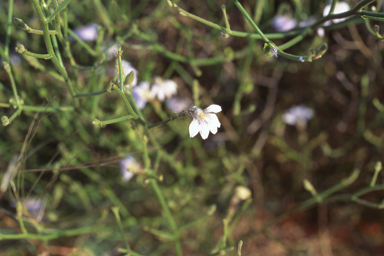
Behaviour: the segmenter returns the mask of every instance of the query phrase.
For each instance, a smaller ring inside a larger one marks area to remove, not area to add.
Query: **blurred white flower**
[[[132,83],[132,86],[136,86],[137,82],[137,78],[138,72],[133,66],[131,66],[130,62],[123,60],[122,61],[123,78],[123,79],[132,71],[134,71],[134,79]],[[118,82],[120,82],[120,78],[118,76]],[[117,70],[116,71],[117,73]]]
[[[283,116],[283,120],[286,124],[291,125],[295,125],[299,123],[304,123],[304,124],[313,117],[314,113],[314,111],[304,105],[298,105],[292,107],[285,112]]]
[[[317,29],[317,33],[320,37],[324,37],[325,33],[324,29],[321,27]]]
[[[271,24],[274,29],[278,32],[286,32],[291,30],[297,26],[297,21],[293,18],[283,15],[276,15],[273,19]]]
[[[221,112],[223,110],[219,105],[213,104],[203,110],[195,106],[192,107],[187,110],[186,109],[186,113],[192,116],[193,120],[190,125],[189,128],[190,137],[195,137],[199,132],[203,140],[208,139],[209,131],[213,134],[217,133],[218,129],[221,125],[215,113]]]
[[[151,94],[150,92],[151,98],[155,98],[157,97],[160,101],[164,101],[166,99],[164,98],[169,98],[177,93],[177,84],[172,80],[163,80],[159,77],[154,78],[154,84],[152,85]]]
[[[73,31],[78,37],[84,41],[96,41],[97,37],[98,37],[99,25],[95,23],[90,23],[86,25],[86,26],[75,29]],[[70,36],[70,41],[74,41],[74,38]]]
[[[183,110],[187,109],[192,103],[192,101],[188,98],[172,97],[166,101],[166,105],[169,110],[173,112],[180,112]]]
[[[245,200],[251,197],[251,193],[250,189],[244,186],[237,186],[235,192],[236,197],[237,197],[241,200]]]
[[[120,172],[123,177],[124,182],[125,181],[127,181],[131,180],[135,173],[139,172],[142,169],[139,163],[136,162],[135,158],[131,155],[127,155],[125,158],[120,161]]]
[[[341,1],[336,3],[333,14],[339,14],[350,10],[350,9],[349,5],[345,2]],[[331,4],[327,4],[329,5],[326,5],[323,11],[323,16],[327,16],[329,13],[331,8]],[[342,18],[340,19],[336,19],[332,20],[333,23],[339,23],[347,19],[348,18]],[[324,26],[327,26],[331,24],[331,22],[332,21],[328,21],[324,23]]]
[[[145,81],[141,82],[140,82],[138,86],[133,87],[132,92],[132,94],[135,100],[136,104],[139,109],[143,109],[146,105],[147,101],[152,99],[150,96],[150,86],[149,82]]]
[[[26,209],[30,215],[32,217],[39,221],[41,221],[44,214],[45,207],[45,203],[43,200],[35,198],[29,198],[25,200],[21,199],[21,202],[22,204]],[[12,201],[11,204],[13,207],[17,207],[17,201]]]

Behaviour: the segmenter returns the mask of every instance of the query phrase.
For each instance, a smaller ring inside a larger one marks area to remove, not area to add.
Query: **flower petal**
[[[204,110],[205,113],[217,113],[222,111],[222,110],[221,106],[220,106],[216,104],[213,104],[211,105]]]
[[[190,125],[189,128],[189,133],[191,138],[197,135],[197,134],[200,130],[201,128],[199,123],[197,119],[193,119],[193,120]]]
[[[217,114],[206,114],[206,115],[209,119],[209,123],[213,125],[215,125],[215,127],[220,128],[221,126],[221,124],[217,116],[215,115]]]
[[[202,138],[203,140],[204,138],[204,140],[208,138],[210,130],[207,122],[206,121],[202,121],[204,122],[201,122],[200,127],[200,134]]]

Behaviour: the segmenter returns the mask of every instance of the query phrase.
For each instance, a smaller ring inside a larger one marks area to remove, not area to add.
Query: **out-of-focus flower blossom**
[[[339,14],[350,10],[350,9],[349,5],[345,2],[341,1],[336,3],[333,14]],[[327,4],[329,5],[326,5],[323,11],[323,16],[327,16],[329,13],[331,8],[331,4]],[[342,18],[340,19],[336,19],[332,20],[333,23],[339,23],[347,19],[348,18]],[[324,23],[324,26],[328,26],[332,23],[330,22],[332,21],[328,21]]]
[[[109,61],[117,57],[116,51],[117,53],[118,51],[119,44],[118,46],[118,44],[114,44],[109,48],[108,49],[106,53],[105,52],[106,56],[106,59]],[[107,45],[104,45],[102,48],[104,51],[107,47]]]
[[[321,27],[317,29],[317,33],[320,37],[324,37],[325,33],[324,29]]]
[[[21,62],[21,55],[18,53],[11,53],[9,56],[10,61],[13,66],[18,66]]]
[[[297,26],[297,21],[293,18],[283,15],[276,15],[273,19],[271,24],[274,29],[278,32],[286,32],[291,30]]]
[[[219,105],[213,104],[203,110],[195,106],[192,107],[187,110],[186,109],[186,113],[192,116],[193,120],[190,125],[189,128],[190,137],[195,137],[199,132],[203,140],[208,139],[209,131],[213,134],[217,133],[218,129],[221,125],[215,113],[221,112],[223,110]]]
[[[159,77],[154,78],[154,84],[152,85],[151,94],[150,92],[151,98],[155,98],[157,97],[160,101],[164,101],[166,99],[164,98],[169,98],[176,94],[177,92],[177,84],[172,80],[163,80]]]
[[[123,77],[123,79],[132,71],[134,71],[134,79],[132,83],[132,86],[136,86],[137,82],[137,78],[138,72],[128,61],[122,60]],[[118,82],[120,82],[120,78],[118,78]],[[117,70],[116,71],[117,73]]]
[[[172,97],[166,101],[166,105],[169,110],[173,112],[180,112],[183,110],[187,109],[192,103],[192,101],[188,98]]]
[[[247,187],[243,186],[237,186],[235,192],[236,197],[237,197],[242,200],[246,200],[246,199],[250,198],[251,194],[250,188],[249,190]]]
[[[23,206],[25,206],[26,209],[30,215],[32,217],[39,221],[41,221],[44,214],[45,207],[45,203],[43,200],[35,198],[29,198],[25,200],[21,199],[21,202]],[[11,204],[13,207],[17,207],[17,202],[13,201],[12,200]]]
[[[99,25],[95,23],[90,23],[86,25],[86,26],[75,29],[73,31],[78,37],[84,41],[88,41],[88,42],[92,41],[96,41],[97,37],[98,37]],[[70,36],[70,41],[74,41],[74,38]]]
[[[124,182],[125,181],[127,181],[131,180],[135,173],[139,172],[143,169],[142,168],[132,155],[127,155],[125,158],[120,161],[120,172],[123,177]]]
[[[312,118],[314,114],[314,111],[304,105],[298,105],[292,107],[285,112],[283,116],[283,120],[286,124],[291,125],[295,125],[299,123],[302,123],[306,124],[306,122]]]
[[[150,95],[150,86],[149,82],[145,81],[141,82],[140,82],[138,86],[135,86],[132,90],[132,94],[135,100],[136,104],[139,109],[143,109],[146,105],[147,101],[153,99]]]
[[[298,25],[298,27],[307,27],[312,25],[316,22],[316,18],[314,16],[310,16],[309,18],[308,16],[308,19],[304,21],[300,21]]]

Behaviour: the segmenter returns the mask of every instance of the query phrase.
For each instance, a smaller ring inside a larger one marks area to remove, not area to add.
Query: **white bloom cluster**
[[[215,113],[221,112],[223,110],[219,105],[213,104],[203,110],[195,106],[192,107],[186,110],[186,113],[194,117],[189,127],[190,137],[195,137],[199,132],[203,140],[208,139],[209,132],[216,134],[221,125]]]
[[[132,155],[127,155],[125,158],[120,161],[120,172],[122,176],[124,181],[128,181],[131,180],[135,173],[139,172],[143,169],[142,168]]]
[[[177,85],[174,81],[170,80],[163,80],[157,76],[154,80],[154,84],[151,87],[149,82],[145,81],[142,82],[137,86],[132,89],[132,93],[135,100],[139,109],[143,109],[148,101],[153,100],[157,98],[160,101],[164,101],[166,98],[170,98],[177,93]]]
[[[314,111],[304,105],[298,105],[292,107],[285,112],[283,116],[283,120],[286,124],[291,125],[295,125],[299,123],[304,123],[304,124],[313,117],[314,113]]]

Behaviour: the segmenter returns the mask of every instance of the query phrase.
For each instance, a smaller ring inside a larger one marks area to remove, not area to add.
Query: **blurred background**
[[[376,171],[378,188],[360,197],[361,201],[351,199],[351,195],[370,187],[377,163],[383,159],[384,137],[383,42],[370,34],[365,21],[358,15],[314,29],[303,40],[284,51],[302,57],[323,43],[328,43],[328,51],[319,59],[312,62],[300,62],[279,57],[267,57],[263,51],[264,42],[251,36],[231,36],[184,15],[164,1],[130,1],[72,0],[67,7],[68,26],[94,53],[70,37],[71,58],[59,41],[58,46],[66,69],[77,93],[82,94],[106,89],[116,76],[117,45],[122,45],[123,57],[137,72],[137,86],[144,81],[154,85],[157,77],[177,83],[177,93],[168,100],[149,100],[141,112],[149,123],[160,122],[192,104],[205,108],[212,104],[219,104],[223,111],[217,114],[221,124],[218,133],[203,140],[199,135],[190,139],[188,128],[192,118],[188,116],[151,129],[153,135],[147,143],[151,169],[156,169],[156,178],[177,226],[183,255],[238,255],[238,241],[243,240],[242,255],[384,255],[383,174]],[[91,123],[94,119],[107,120],[127,115],[125,106],[117,93],[110,92],[90,97],[79,97],[76,107],[64,81],[50,60],[38,59],[17,53],[14,48],[22,43],[28,51],[43,54],[47,52],[43,36],[27,33],[12,23],[10,37],[6,33],[10,0],[0,2],[0,45],[4,50],[9,40],[9,58],[19,96],[27,106],[61,108],[57,111],[23,111],[9,125],[0,127],[0,176],[2,180],[0,196],[0,255],[125,255],[119,248],[126,248],[111,207],[119,207],[126,240],[132,250],[140,255],[177,255],[167,215],[148,181],[148,173],[144,172],[145,149],[142,142],[149,135],[140,123],[129,120],[100,127]],[[278,46],[294,38],[288,31],[300,31],[322,17],[328,1],[257,1],[245,0],[240,2],[263,32]],[[184,11],[225,27],[221,5],[225,5],[231,30],[252,33],[256,33],[232,1],[195,1],[174,1]],[[14,98],[9,73],[2,67],[0,71],[0,115],[10,117],[16,111],[8,101]],[[33,29],[43,29],[32,1],[15,1],[13,5],[13,17],[20,18]],[[361,172],[353,183],[338,187],[332,196],[317,204],[309,185],[303,187],[303,180],[308,180],[319,194],[335,186],[348,177],[356,168]],[[368,5],[367,10],[381,12],[382,0]],[[340,8],[346,5],[352,8],[358,1],[338,2]],[[383,22],[368,20],[370,28]],[[53,9],[53,2],[47,1],[50,13]],[[23,228],[31,235],[23,237]]]

